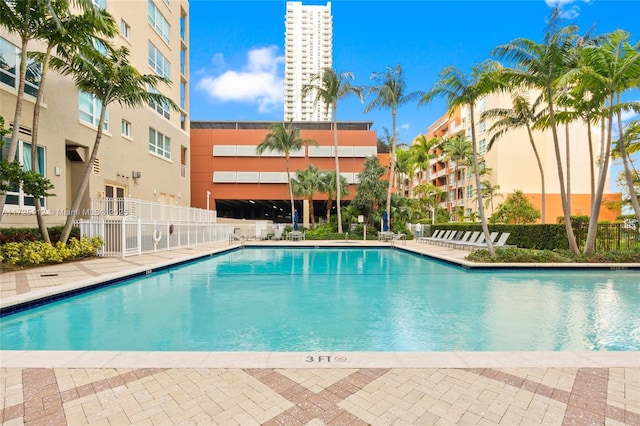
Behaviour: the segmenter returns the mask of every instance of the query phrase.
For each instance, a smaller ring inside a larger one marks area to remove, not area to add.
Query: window
[[[483,96],[483,97],[479,99],[476,106],[477,106],[478,112],[482,113],[483,112],[486,110],[486,96]]]
[[[151,25],[160,36],[167,44],[169,43],[170,27],[168,22],[161,13],[155,5],[152,0],[148,0],[148,20]]]
[[[182,75],[185,75],[185,67],[186,55],[186,51],[185,49],[181,49],[180,54],[180,70]]]
[[[473,187],[474,186],[471,185],[467,186],[467,193],[466,197],[469,199],[473,198]]]
[[[121,122],[121,134],[126,137],[131,138],[131,123],[126,120],[123,119]]]
[[[106,10],[107,6],[107,0],[93,0],[93,3],[98,7],[102,9]]]
[[[156,154],[169,159],[171,158],[170,138],[166,136],[152,128],[149,128],[149,151]]]
[[[156,102],[152,100],[149,102],[149,106],[161,115],[167,119],[170,119],[170,110],[169,105],[166,101],[160,102]],[[149,92],[151,93],[160,94],[157,90],[152,87],[149,87]]]
[[[186,17],[185,15],[181,15],[180,20],[180,38],[183,40],[185,40],[186,28]]]
[[[449,193],[449,199],[450,201],[454,201],[455,199],[455,192],[454,190],[450,190]]]
[[[34,197],[28,195],[23,192],[22,188],[17,185],[13,185],[6,193],[6,206],[15,206],[19,208],[30,207],[34,207]],[[25,171],[33,170],[33,165],[31,159],[31,144],[23,141],[18,141],[18,149],[16,158],[19,159]],[[45,176],[46,165],[45,164],[46,159],[45,148],[41,146],[37,146],[37,170],[38,174]],[[0,161],[7,159],[8,149],[8,139],[7,142],[0,151]],[[45,198],[40,198],[41,207],[45,208]]]
[[[486,141],[487,140],[483,139],[479,141],[478,149],[478,153],[481,154],[481,155],[486,153]]]
[[[151,42],[149,42],[148,63],[151,68],[158,74],[163,77],[169,79],[170,77],[170,63]]]
[[[0,37],[0,82],[9,86],[17,90],[19,83],[19,72],[21,49],[4,39]],[[27,66],[24,93],[36,97],[40,83],[41,73],[41,64],[30,59],[27,59]]]
[[[479,133],[484,133],[486,130],[486,121],[482,120],[478,125],[478,129]]]
[[[102,42],[94,38],[93,41],[93,45],[96,50],[104,56],[106,56],[108,55],[108,51],[106,45]]]
[[[183,109],[185,109],[185,100],[186,88],[186,84],[185,82],[181,82],[180,85],[180,107]]]
[[[79,92],[79,119],[95,127],[98,127],[102,105],[100,101],[92,95],[84,92]],[[109,129],[109,114],[108,109],[106,111],[103,129],[107,132]]]
[[[121,19],[120,26],[120,31],[123,37],[127,39],[131,38],[130,37],[130,32],[131,28],[130,27],[125,21]]]

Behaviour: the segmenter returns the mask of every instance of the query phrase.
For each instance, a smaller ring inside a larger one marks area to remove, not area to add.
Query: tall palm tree
[[[295,196],[304,197],[308,200],[309,206],[309,213],[311,221],[311,228],[315,227],[315,215],[313,201],[313,197],[320,187],[320,170],[311,163],[307,168],[296,172],[296,177],[291,179],[292,187],[292,191]]]
[[[22,115],[22,110],[28,63],[27,53],[29,43],[34,40],[42,38],[41,29],[45,22],[49,18],[57,19],[56,11],[61,9],[56,6],[56,0],[22,0],[18,1],[0,0],[0,26],[19,36],[20,40],[20,53],[17,94],[13,122],[13,129],[8,148],[7,162],[14,162],[17,152],[19,131]],[[78,6],[81,10],[89,11],[98,9],[91,0],[74,0],[72,3]],[[2,217],[7,193],[0,193],[0,220]]]
[[[310,84],[304,85],[302,91],[303,97],[311,92],[315,94],[315,103],[322,102],[325,107],[325,111],[332,110],[334,145],[335,171],[339,175],[340,171],[339,164],[337,114],[337,102],[351,94],[359,97],[362,102],[363,98],[363,92],[362,88],[351,85],[350,80],[354,79],[353,73],[349,72],[343,72],[338,74],[334,69],[327,67],[322,72],[311,77]],[[336,195],[338,223],[338,233],[342,233],[341,208],[340,187],[339,189],[340,182],[336,178]]]
[[[608,117],[606,142],[603,163],[599,171],[599,176],[595,199],[592,204],[592,209],[584,252],[590,255],[595,248],[599,210],[603,195],[605,183],[608,174],[612,143],[612,133],[614,117],[617,113],[619,135],[623,134],[621,115],[623,111],[633,109],[640,110],[640,102],[621,103],[621,94],[632,88],[640,86],[640,44],[632,45],[629,41],[629,34],[621,30],[617,30],[605,37],[602,45],[586,45],[580,50],[584,66],[567,73],[562,79],[569,81],[576,81],[585,87],[592,87],[602,91],[606,97],[608,105],[606,109]],[[630,191],[632,204],[636,216],[640,221],[640,204],[634,191]],[[628,169],[628,161],[625,143],[619,144],[620,154],[626,171]],[[629,188],[633,188],[632,179],[627,179]]]
[[[476,188],[481,188],[479,157],[477,145],[475,123],[475,105],[478,100],[495,89],[496,85],[495,73],[498,65],[489,61],[473,67],[470,74],[466,75],[456,68],[451,66],[444,69],[440,74],[440,80],[420,99],[419,106],[429,103],[436,97],[442,96],[446,99],[449,111],[467,104],[470,110],[470,117],[472,152],[472,162],[474,171]],[[491,255],[495,255],[495,250],[491,241],[483,204],[479,202],[477,207],[488,248]]]
[[[319,184],[319,191],[327,194],[327,198],[326,217],[327,223],[330,223],[331,210],[333,207],[333,200],[338,198],[336,191],[339,190],[341,196],[345,196],[349,194],[348,187],[348,181],[344,176],[340,175],[339,183],[336,184],[337,180],[336,178],[337,174],[333,171],[324,170],[320,173]],[[341,220],[342,216],[337,214],[337,219]],[[341,229],[340,225],[337,229]],[[338,209],[339,211],[339,205],[337,205]]]
[[[467,139],[456,136],[445,141],[442,146],[443,152],[445,156],[449,161],[453,161],[455,165],[454,168],[454,181],[449,184],[454,186],[457,195],[460,164],[461,165],[467,165],[473,155],[473,148],[471,143]],[[449,201],[454,202],[457,197],[455,197]],[[454,209],[454,215],[459,216],[456,211]],[[457,217],[458,222],[461,217]]]
[[[534,153],[540,174],[541,184],[541,222],[545,225],[546,195],[544,169],[533,135],[533,127],[536,122],[536,116],[535,107],[530,103],[526,94],[515,90],[512,94],[512,108],[496,108],[485,111],[482,115],[482,119],[497,119],[490,128],[492,135],[489,142],[488,151],[492,148],[495,142],[504,136],[509,131],[524,127],[526,129],[530,145]]]
[[[72,51],[76,51],[79,46],[90,45],[102,36],[109,37],[115,36],[118,30],[112,16],[106,11],[102,9],[85,11],[76,15],[69,13],[70,0],[56,0],[51,2],[54,15],[47,17],[39,28],[38,36],[46,41],[45,52],[36,56],[42,65],[40,80],[33,113],[31,147],[31,158],[32,170],[38,170],[38,158],[37,153],[39,129],[40,110],[43,98],[47,73],[51,56],[57,48],[65,50],[67,55]],[[41,213],[40,197],[34,197],[35,214],[39,228],[45,242],[50,243],[48,231],[44,222],[44,217]]]
[[[529,39],[519,38],[495,48],[492,54],[513,63],[513,67],[504,69],[504,74],[514,85],[541,89],[543,101],[546,103],[554,146],[564,220],[570,250],[576,255],[580,253],[573,230],[570,207],[566,191],[565,176],[563,172],[557,124],[555,99],[558,93],[559,79],[566,74],[572,61],[575,35],[577,29],[574,25],[557,29],[560,17],[560,11],[557,7],[551,14],[542,43],[538,43]]]
[[[407,93],[406,83],[402,72],[402,68],[399,63],[395,68],[391,67],[387,67],[384,73],[372,73],[371,78],[376,84],[368,89],[368,94],[375,97],[365,108],[363,112],[367,113],[375,109],[390,109],[392,116],[392,136],[390,146],[390,171],[386,204],[386,209],[387,217],[391,220],[390,212],[391,206],[391,196],[394,179],[395,147],[397,140],[397,109],[402,106],[419,98],[423,94],[420,92],[413,92]]]
[[[90,157],[87,162],[78,188],[75,194],[61,236],[61,241],[66,242],[69,237],[73,223],[88,184],[93,166],[100,146],[108,104],[115,102],[124,107],[138,108],[153,102],[160,104],[163,103],[176,110],[180,108],[169,98],[155,91],[160,83],[169,83],[168,79],[155,75],[141,74],[135,67],[130,64],[130,52],[125,46],[115,49],[109,48],[106,56],[92,47],[82,50],[81,54],[70,57],[60,58],[51,58],[51,65],[65,75],[71,76],[79,90],[95,97],[102,104],[94,143]]]
[[[442,139],[433,137],[428,140],[424,134],[421,134],[416,137],[410,149],[415,152],[416,165],[418,166],[421,171],[426,171],[426,178],[424,179],[428,184],[430,181],[430,163],[432,152],[434,149],[441,145]]]
[[[292,226],[294,219],[294,204],[290,170],[289,167],[290,153],[303,149],[306,144],[312,143],[317,144],[315,141],[305,140],[300,137],[300,129],[293,126],[292,120],[288,124],[282,123],[275,123],[270,126],[270,130],[256,148],[256,152],[259,156],[268,151],[279,153],[284,155],[288,186],[291,205],[291,214]]]
[[[403,194],[406,191],[411,197],[413,180],[415,175],[416,168],[415,151],[409,149],[397,148],[396,151],[396,171],[398,175],[398,184]]]

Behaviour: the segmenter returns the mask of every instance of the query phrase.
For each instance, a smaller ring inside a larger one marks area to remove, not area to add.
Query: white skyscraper
[[[325,115],[325,106],[320,103],[314,106],[315,94],[310,92],[303,100],[302,91],[304,84],[309,84],[312,76],[321,73],[324,68],[332,66],[332,26],[331,5],[329,1],[326,6],[316,5],[304,5],[300,2],[287,2],[285,41],[284,110],[284,121],[331,121],[331,110]]]

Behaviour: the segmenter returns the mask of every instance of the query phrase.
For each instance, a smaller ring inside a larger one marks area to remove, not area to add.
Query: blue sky
[[[466,73],[473,66],[488,58],[493,48],[520,36],[541,42],[546,20],[556,0],[448,1],[375,1],[335,0],[331,3],[333,19],[333,66],[338,72],[349,71],[355,74],[355,85],[371,85],[370,74],[401,64],[409,92],[430,90],[443,68],[452,64]],[[190,0],[191,120],[283,120],[284,31],[285,1],[232,1]],[[598,34],[621,28],[630,32],[635,43],[640,35],[640,1],[578,0],[560,0],[560,6],[568,23],[578,25],[582,34],[592,29]],[[408,143],[447,111],[444,102],[438,100],[418,110],[417,103],[409,104],[399,109],[397,118],[399,143]],[[338,104],[338,121],[372,121],[379,135],[383,137],[385,128],[392,131],[390,110],[378,110],[363,114],[364,105],[352,97]],[[631,99],[640,100],[640,93],[636,90],[628,95]],[[319,1],[303,1],[304,4],[327,4]]]

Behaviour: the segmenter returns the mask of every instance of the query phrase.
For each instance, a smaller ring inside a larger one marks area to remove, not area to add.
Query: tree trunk
[[[564,172],[563,174],[559,141],[552,100],[553,96],[551,87],[549,84],[546,88],[546,92],[549,109],[550,124],[554,143],[554,151],[555,151],[562,205],[566,231],[570,250],[575,255],[579,255],[579,250],[575,236],[573,232],[573,227],[570,218],[570,207],[567,201],[567,197],[565,189]]]
[[[593,254],[597,235],[597,228],[599,212],[604,190],[605,183],[609,169],[609,161],[611,153],[613,112],[614,108],[614,95],[610,93],[610,99],[607,134],[606,142],[604,146],[604,153],[600,152],[600,158],[599,177],[594,199],[591,208],[591,214],[589,222],[586,242],[583,252],[588,255]]]
[[[27,55],[28,39],[24,38],[23,37],[21,45],[21,55],[19,73],[19,84],[17,93],[13,124],[12,134],[8,150],[8,155],[6,161],[13,162],[16,156],[18,145],[18,140],[21,116],[23,103],[27,64]],[[1,194],[0,195],[0,221],[1,221],[6,200],[6,192]]]
[[[571,215],[571,207],[572,203],[571,196],[572,191],[571,190],[571,177],[570,156],[570,152],[569,129],[569,125],[567,122],[565,125],[565,138],[566,172],[566,179],[567,197],[567,201],[568,209]]]
[[[291,222],[293,228],[294,226],[294,211],[295,209],[293,196],[291,180],[289,168],[289,153],[287,152],[285,156],[286,164],[286,170],[288,183],[288,187],[291,205]]]
[[[482,196],[480,174],[476,139],[474,113],[475,103],[470,105],[469,104],[470,111],[472,139],[473,159],[473,163],[476,187],[478,192],[478,213],[481,220],[481,224],[487,245],[487,249],[492,257],[495,256],[495,249],[491,240],[485,213],[484,206],[482,202]]]
[[[310,228],[315,228],[315,214],[313,202],[313,198],[314,197],[310,196],[308,198],[309,207],[310,221]]]
[[[332,207],[333,203],[332,197],[331,196],[329,192],[328,194],[328,198],[326,206],[327,211],[326,214],[326,219],[328,225],[330,222],[330,211]]]
[[[89,182],[94,163],[98,152],[103,132],[103,128],[106,115],[107,105],[102,104],[101,111],[96,136],[91,154],[84,171],[80,185],[74,196],[70,210],[61,234],[60,241],[66,244],[71,232],[72,227],[83,197]]]
[[[388,191],[386,203],[386,208],[387,216],[389,224],[389,230],[391,230],[391,217],[390,213],[391,201],[391,196],[394,179],[395,163],[395,156],[396,134],[396,109],[394,106],[392,109],[392,122],[393,134],[391,140],[390,155],[389,159],[390,163],[389,172],[389,178]]]
[[[337,220],[338,224],[337,228],[338,234],[343,232],[342,226],[341,207],[341,187],[340,172],[339,163],[338,142],[337,119],[337,106],[334,102],[333,109],[333,123],[334,145],[335,168],[336,172],[336,196],[337,216]]]
[[[40,109],[43,97],[45,81],[49,63],[49,58],[52,50],[52,46],[48,44],[46,51],[45,58],[42,65],[42,70],[40,83],[37,94],[33,115],[32,133],[31,154],[31,158],[32,170],[38,171],[37,148],[38,144]],[[42,213],[42,209],[40,203],[40,198],[34,196],[34,203],[37,223],[42,237],[47,244],[51,244],[50,237]]]
[[[590,176],[590,207],[593,203],[595,191],[595,162],[593,148],[593,142],[591,126],[591,118],[590,114],[587,114],[587,130],[588,134],[589,154]]]
[[[529,125],[526,125],[529,137],[530,143],[534,152],[535,157],[538,165],[541,178],[541,208],[542,224],[546,224],[546,194],[544,173],[544,169],[541,161],[540,156],[535,144],[531,128]]]
[[[619,140],[619,148],[624,168],[624,174],[626,182],[629,188],[629,192],[632,206],[638,223],[640,223],[640,204],[636,193],[632,175],[629,165],[629,161],[624,139],[624,131],[620,111],[617,115],[620,139]],[[618,104],[620,101],[620,93],[618,93]]]

